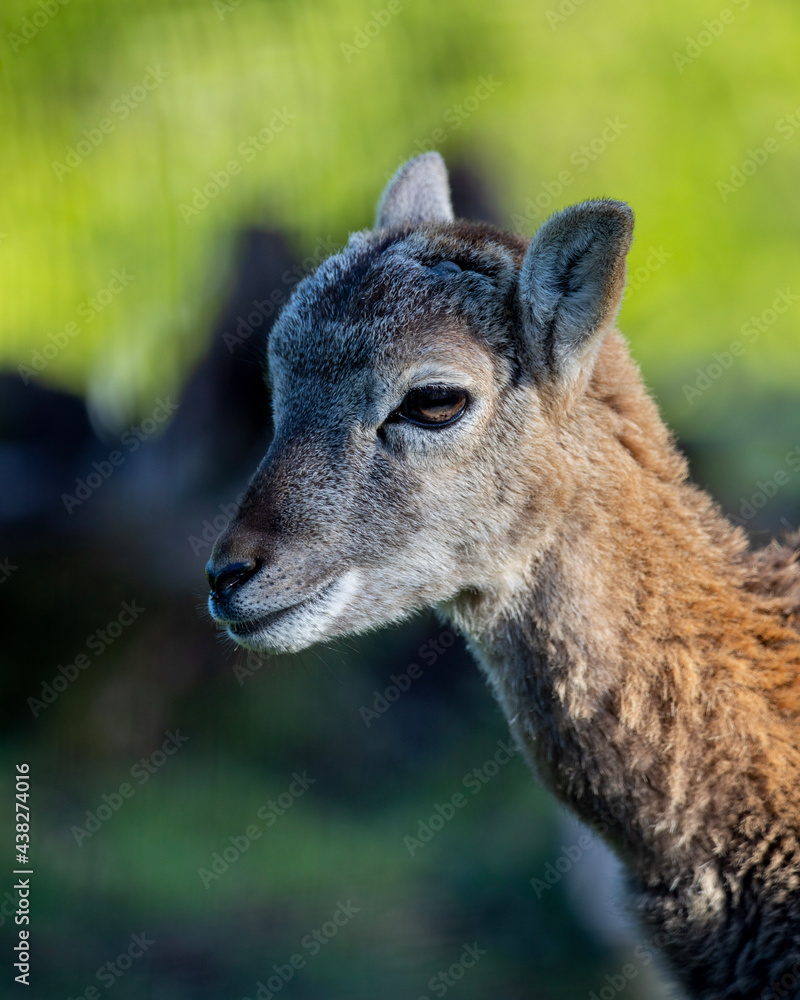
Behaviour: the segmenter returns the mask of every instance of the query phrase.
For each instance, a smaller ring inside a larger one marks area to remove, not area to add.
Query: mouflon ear
[[[521,268],[518,293],[525,339],[534,369],[541,375],[550,373],[569,379],[575,378],[601,341],[598,334],[614,321],[620,305],[625,282],[626,258],[632,239],[633,211],[623,202],[603,199],[587,201],[557,213],[546,221],[532,239]]]
[[[399,168],[385,189],[378,206],[376,218],[376,228],[406,225],[421,225],[434,222],[449,222],[454,221],[447,170],[443,159],[438,152],[427,152],[410,160]]]

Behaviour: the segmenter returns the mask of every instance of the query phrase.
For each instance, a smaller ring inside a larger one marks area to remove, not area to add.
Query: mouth
[[[306,599],[256,618],[250,618],[237,622],[220,622],[234,637],[245,639],[265,630],[272,625],[291,615],[292,612],[301,607],[312,602],[314,598]]]
[[[299,612],[306,612],[325,599],[334,587],[337,581],[332,580],[315,593],[285,606],[258,616],[250,616],[237,620],[226,619],[211,611],[220,627],[226,629],[233,639],[245,645],[254,636],[263,636],[265,632],[274,626],[290,618]]]

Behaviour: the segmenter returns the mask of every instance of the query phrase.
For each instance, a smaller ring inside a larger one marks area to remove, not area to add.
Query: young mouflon
[[[431,606],[461,631],[489,679],[520,747],[542,781],[586,823],[600,831],[626,865],[635,913],[688,995],[706,1000],[800,997],[800,537],[755,553],[705,493],[687,481],[687,469],[614,325],[623,292],[634,215],[625,204],[610,200],[587,201],[553,215],[531,239],[453,217],[446,169],[439,154],[427,153],[402,166],[381,198],[375,230],[353,234],[347,246],[299,284],[269,335],[268,364],[275,418],[274,439],[208,564],[211,614],[237,643],[254,650],[297,651],[318,641],[379,626]]]

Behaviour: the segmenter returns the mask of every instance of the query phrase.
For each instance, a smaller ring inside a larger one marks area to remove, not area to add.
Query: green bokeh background
[[[398,163],[431,146],[452,162],[467,163],[486,180],[502,224],[531,233],[549,212],[594,195],[622,198],[635,208],[637,229],[620,323],[697,476],[734,515],[799,442],[800,302],[773,316],[768,312],[780,289],[800,297],[800,8],[791,0],[639,4],[610,0],[428,4],[407,0],[390,17],[384,1],[192,0],[6,0],[0,18],[2,149],[0,170],[0,366],[27,366],[72,321],[80,330],[33,381],[86,395],[96,426],[112,434],[153,410],[154,398],[178,391],[208,344],[214,318],[230,281],[237,232],[257,224],[284,230],[300,258],[371,224],[376,199]],[[225,673],[179,695],[170,721],[198,736],[90,845],[74,849],[69,825],[122,781],[132,761],[127,744],[102,754],[81,700],[64,698],[33,730],[11,730],[4,745],[3,792],[20,753],[36,765],[41,808],[38,920],[51,957],[38,954],[41,997],[77,996],[134,931],[157,927],[171,957],[114,985],[115,997],[241,997],[273,963],[286,961],[301,934],[330,915],[339,899],[360,893],[365,915],[306,975],[285,986],[284,996],[421,997],[429,976],[456,959],[463,942],[484,932],[493,945],[478,971],[452,988],[452,997],[585,997],[627,960],[580,925],[562,889],[538,901],[526,881],[557,856],[564,835],[550,803],[517,761],[409,867],[400,837],[456,788],[462,774],[491,755],[506,729],[475,671],[428,733],[424,721],[406,731],[415,748],[404,758],[363,725],[357,711],[395,668],[404,669],[437,626],[427,619],[390,633],[276,662],[240,687],[232,677],[230,653],[219,651]],[[327,781],[209,891],[201,888],[196,868],[248,824],[257,807],[323,755]],[[103,601],[80,606],[58,630],[30,641],[30,688],[52,675],[132,593],[117,579]],[[163,595],[145,640],[121,639],[103,663],[130,681],[143,659],[168,671],[180,658],[166,624],[194,615],[195,594]],[[748,526],[760,530],[798,522],[800,476],[795,476]],[[134,278],[88,321],[85,304],[104,292],[116,268]],[[193,215],[193,195],[233,161],[240,170]],[[281,112],[281,127],[249,161],[240,147]],[[713,368],[737,338],[747,349],[729,367]],[[34,564],[20,570],[15,586],[41,589]],[[88,140],[91,150],[66,171],[68,149]],[[751,344],[741,330],[759,316],[765,331]],[[137,90],[154,67],[162,78],[154,90]],[[107,118],[113,125],[96,146],[88,139]],[[66,582],[70,566],[47,568]],[[656,996],[633,983],[627,995]],[[452,663],[474,671],[457,650]],[[48,564],[44,538],[38,568]]]
[[[599,193],[624,199],[635,207],[638,231],[630,266],[643,266],[651,246],[662,247],[671,257],[625,305],[621,321],[649,378],[681,420],[680,384],[734,338],[747,318],[770,306],[777,288],[795,284],[799,261],[797,180],[800,169],[800,119],[779,134],[775,123],[800,109],[799,8],[790,1],[731,6],[732,24],[719,21],[719,4],[627,5],[587,0],[558,22],[556,4],[499,2],[436,6],[407,2],[363,49],[355,48],[356,35],[373,21],[369,5],[353,3],[168,2],[69,2],[27,42],[20,32],[38,5],[12,0],[4,5],[2,47],[4,116],[2,282],[2,360],[18,364],[75,316],[79,304],[106,286],[112,268],[126,266],[136,281],[48,367],[47,378],[76,388],[91,387],[104,406],[132,416],[159,392],[177,386],[188,362],[203,350],[208,317],[219,294],[233,226],[261,219],[286,227],[302,250],[320,237],[342,242],[350,231],[368,225],[386,175],[440,127],[447,137],[437,144],[446,157],[468,157],[481,165],[495,186],[500,210],[509,222],[567,168],[575,179],[551,204],[552,209]],[[791,389],[798,379],[797,311],[775,325],[737,367],[767,388]],[[232,159],[241,161],[242,173],[197,216],[185,222],[179,206]],[[742,188],[723,199],[716,186],[771,136],[780,147]],[[116,126],[77,168],[57,179],[54,165],[105,117]],[[240,143],[267,124],[276,108],[294,117],[249,164],[236,151]],[[139,85],[152,65],[168,75],[123,121],[113,102]],[[592,162],[571,158],[601,132],[608,117],[625,128]],[[482,75],[500,84],[468,117],[447,113],[474,93]],[[687,428],[716,414],[716,390],[682,418]],[[675,54],[714,38],[689,64],[676,66]]]

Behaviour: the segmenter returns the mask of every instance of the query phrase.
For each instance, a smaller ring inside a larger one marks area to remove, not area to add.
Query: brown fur
[[[696,997],[746,998],[800,966],[799,920],[800,896],[800,536],[753,554],[742,531],[728,524],[705,494],[686,481],[686,469],[618,333],[604,339],[588,390],[571,412],[554,414],[553,443],[570,456],[558,511],[550,514],[556,541],[533,571],[528,604],[497,622],[493,599],[471,597],[454,602],[453,613],[474,641],[519,740],[547,784],[588,823],[600,828],[631,868],[642,919],[671,939],[664,946],[677,974]]]
[[[276,436],[246,495],[238,516],[217,542],[209,567],[212,613],[237,641],[252,648],[296,650],[318,640],[392,622],[421,607],[434,606],[461,629],[489,679],[529,762],[556,795],[607,839],[627,864],[634,904],[678,980],[700,1000],[773,1000],[800,992],[800,535],[757,553],[687,476],[687,468],[613,325],[622,292],[633,214],[620,202],[594,201],[558,214],[530,241],[488,227],[454,222],[439,160],[429,153],[401,170],[381,203],[378,232],[354,235],[348,248],[300,285],[270,336],[270,366],[276,410]],[[470,398],[461,418],[447,428],[423,429],[396,416],[408,391],[421,385],[461,386]]]

